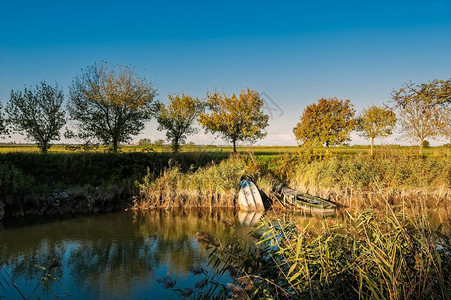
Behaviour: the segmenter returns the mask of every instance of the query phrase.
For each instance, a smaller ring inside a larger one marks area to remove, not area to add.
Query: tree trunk
[[[179,147],[179,140],[178,138],[174,138],[172,146],[172,149],[174,153],[178,153],[179,149],[180,145]]]
[[[118,145],[118,143],[116,139],[113,139],[113,153],[117,153]]]
[[[420,141],[419,154],[421,157],[423,150],[423,146],[424,138],[421,138]]]
[[[329,154],[329,149],[330,145],[329,147],[329,141],[326,141],[326,154]]]
[[[47,153],[48,148],[48,144],[47,142],[43,142],[41,146],[41,152],[45,154]]]
[[[236,148],[236,141],[234,138],[232,142],[233,142],[233,153],[237,153]]]
[[[373,153],[374,143],[374,137],[371,137],[371,145],[370,156],[373,156],[374,152]]]

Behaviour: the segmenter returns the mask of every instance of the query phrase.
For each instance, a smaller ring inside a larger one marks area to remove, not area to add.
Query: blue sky
[[[424,82],[434,79],[448,79],[451,73],[451,1],[214,1],[41,1],[0,0],[0,101],[4,104],[8,100],[11,89],[17,90],[44,80],[51,83],[56,82],[66,90],[72,79],[83,68],[99,60],[134,65],[138,73],[150,79],[158,90],[158,100],[165,101],[168,93],[183,92],[203,98],[208,90],[216,89],[229,93],[248,87],[264,93],[273,100],[266,103],[274,109],[267,137],[258,144],[295,144],[292,130],[304,108],[321,97],[349,98],[358,111],[371,104],[379,104],[389,100],[391,91],[407,81]],[[165,134],[156,130],[157,124],[152,120],[140,137],[163,138]],[[188,139],[203,144],[222,144],[222,141],[202,133]],[[354,136],[353,143],[368,143],[362,139]],[[401,143],[392,138],[385,141]]]

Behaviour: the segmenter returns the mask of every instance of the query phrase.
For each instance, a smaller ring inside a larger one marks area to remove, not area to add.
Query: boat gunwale
[[[283,198],[287,197],[291,203],[290,204],[298,208],[302,208],[327,211],[332,211],[336,209],[337,205],[327,200],[317,196],[310,195],[288,187],[281,187],[281,194]],[[309,199],[314,200],[320,203],[310,203],[305,201]],[[306,200],[301,199],[297,199],[297,196],[301,196],[301,197],[306,199]],[[292,196],[295,199],[291,199]]]

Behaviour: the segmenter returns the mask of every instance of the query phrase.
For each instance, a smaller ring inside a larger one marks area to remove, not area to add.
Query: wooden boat
[[[335,204],[328,201],[319,197],[299,192],[299,191],[292,189],[288,187],[282,187],[281,189],[282,203],[285,205],[289,205],[299,209],[306,210],[312,212],[322,212],[320,213],[334,212],[337,207]]]
[[[249,180],[242,180],[240,183],[240,190],[238,200],[240,210],[247,211],[260,211],[264,210],[264,206],[259,190],[253,182]]]

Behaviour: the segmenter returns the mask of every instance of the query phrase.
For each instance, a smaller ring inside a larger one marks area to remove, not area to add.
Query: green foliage
[[[154,141],[154,145],[162,147],[160,146],[164,146],[165,141],[162,139],[158,139]]]
[[[142,200],[135,203],[135,209],[143,209],[161,207],[233,207],[235,196],[238,190],[241,177],[249,173],[249,167],[245,159],[240,157],[232,157],[217,163],[213,163],[204,167],[196,168],[193,167],[188,170],[183,171],[182,167],[176,164],[165,169],[157,176],[149,172],[139,187]]]
[[[227,140],[232,141],[234,152],[236,152],[236,141],[248,141],[252,143],[259,139],[263,138],[267,134],[263,131],[268,125],[269,116],[263,113],[263,109],[264,101],[257,92],[248,88],[241,91],[238,97],[234,94],[230,96],[222,95],[217,92],[207,94],[207,106],[211,111],[210,113],[202,112],[199,117],[199,122],[205,127],[207,132],[218,133],[222,135]]]
[[[451,138],[451,79],[446,80],[435,80],[427,83],[419,84],[415,84],[411,82],[406,83],[398,90],[393,91],[392,98],[395,106],[398,110],[399,119],[405,138],[419,146],[419,152],[422,156],[422,143],[427,138]]]
[[[40,86],[36,86],[35,90],[25,88],[24,92],[18,91],[11,91],[11,96],[6,108],[6,112],[8,116],[8,121],[13,127],[13,132],[25,133],[28,138],[36,142],[40,150],[45,153],[50,146],[51,140],[60,140],[60,130],[66,122],[65,118],[65,114],[62,108],[62,103],[64,98],[62,90],[57,86],[53,87],[42,81]]]
[[[143,138],[145,139],[140,139],[138,143],[139,146],[151,146],[152,144],[151,140],[148,138]]]
[[[169,167],[169,160],[179,165],[182,172],[186,172],[192,167],[196,169],[207,165],[213,162],[217,163],[228,157],[227,153],[220,154],[206,153],[194,153],[174,156],[170,153],[98,153],[80,152],[78,153],[49,153],[49,155],[41,155],[37,153],[14,153],[0,154],[0,172],[5,192],[0,192],[0,199],[7,196],[6,191],[13,196],[20,196],[22,191],[31,195],[42,192],[50,192],[58,188],[65,188],[81,186],[124,186],[132,193],[136,192],[136,181],[142,181],[148,171],[153,174],[158,174],[163,170]]]
[[[32,185],[32,181],[29,177],[24,175],[22,171],[9,162],[0,162],[0,221],[4,217],[5,211],[5,205],[4,201],[8,199],[15,198],[19,198],[25,194],[29,192],[29,190]]]
[[[233,280],[227,291],[230,298],[241,298],[274,299],[276,294],[278,299],[330,299],[376,299],[445,298],[451,284],[449,276],[444,275],[451,273],[450,256],[451,243],[449,237],[441,235],[440,228],[434,231],[424,218],[401,218],[394,215],[379,216],[369,211],[354,215],[346,214],[340,223],[331,224],[326,220],[305,226],[280,220],[273,222],[267,219],[253,233],[259,237],[255,247],[238,242],[223,245],[216,241],[203,239],[211,246],[210,264],[215,270],[215,274],[229,272]]]
[[[180,144],[185,142],[187,135],[193,134],[198,132],[198,129],[193,126],[195,121],[199,114],[203,109],[203,105],[197,98],[193,98],[182,93],[181,95],[168,95],[169,102],[167,106],[160,104],[157,120],[159,124],[158,130],[166,130],[166,136],[171,142],[173,152],[179,152]]]
[[[396,123],[396,117],[394,112],[387,108],[375,106],[372,106],[368,108],[363,110],[361,114],[357,120],[357,130],[360,131],[360,135],[367,138],[385,137],[391,135],[393,131],[394,127]]]
[[[350,188],[359,191],[376,191],[380,188],[404,188],[417,189],[421,188],[428,189],[440,188],[449,184],[447,174],[451,171],[449,158],[439,158],[431,157],[426,159],[411,157],[407,157],[400,155],[378,156],[375,160],[362,155],[357,155],[344,158],[336,155],[324,160],[319,160],[306,164],[299,164],[295,170],[297,180],[321,187],[326,188],[333,188],[336,190],[345,190]]]
[[[114,66],[101,62],[89,67],[75,78],[70,89],[70,100],[67,108],[71,117],[76,123],[77,132],[67,131],[67,137],[76,137],[83,140],[98,140],[107,145],[111,145],[115,153],[119,144],[130,140],[132,136],[139,134],[144,129],[144,122],[150,119],[156,110],[153,102],[155,91],[152,85],[144,78],[137,75],[132,67]]]
[[[0,103],[0,138],[3,135],[8,133],[7,129],[6,122],[4,115],[2,111],[2,106]]]
[[[300,122],[296,126],[293,131],[297,140],[302,144],[308,144],[318,146],[325,144],[327,148],[331,145],[340,145],[350,140],[349,134],[355,127],[355,122],[354,118],[355,111],[349,99],[345,100],[340,100],[337,98],[322,98],[317,101],[319,102],[307,106],[300,118]]]
[[[361,114],[357,119],[357,131],[359,131],[360,135],[366,138],[371,138],[371,155],[373,155],[373,151],[374,139],[380,137],[386,137],[392,134],[394,128],[396,124],[396,116],[394,112],[387,108],[375,106],[372,106],[368,108],[363,110]]]

